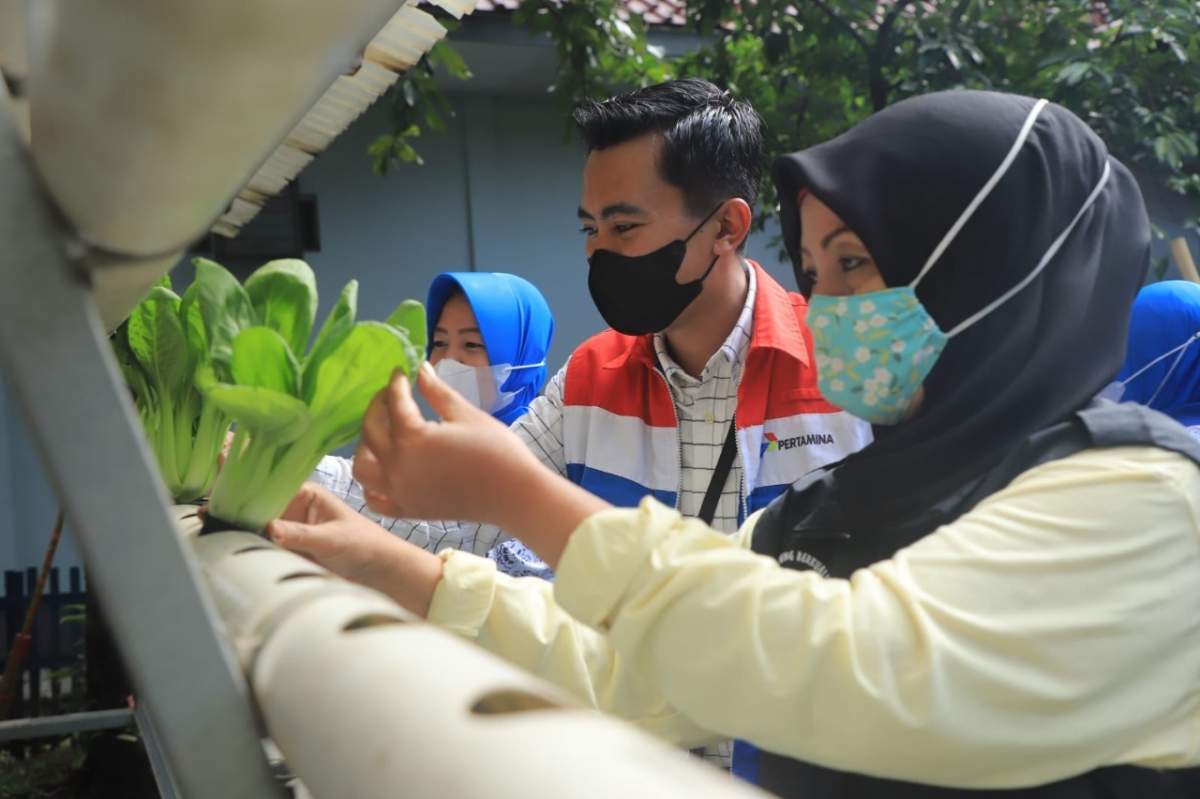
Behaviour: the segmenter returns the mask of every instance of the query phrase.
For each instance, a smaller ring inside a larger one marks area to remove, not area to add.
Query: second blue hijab
[[[1121,399],[1145,405],[1166,414],[1188,427],[1200,425],[1200,341],[1193,340],[1190,345],[1147,368],[1148,364],[1186,343],[1200,332],[1200,285],[1187,281],[1175,280],[1151,284],[1140,291],[1133,306],[1125,361],[1116,379],[1122,381],[1128,380]],[[1147,370],[1129,380],[1141,369]]]
[[[437,276],[431,284],[426,302],[428,340],[433,341],[433,330],[447,300],[460,289],[464,294],[476,318],[491,365],[507,364],[532,367],[513,371],[499,389],[503,392],[516,392],[513,401],[492,415],[506,424],[510,424],[525,413],[529,404],[539,393],[546,378],[545,360],[553,338],[554,318],[541,292],[527,280],[512,274],[493,272],[447,272]]]

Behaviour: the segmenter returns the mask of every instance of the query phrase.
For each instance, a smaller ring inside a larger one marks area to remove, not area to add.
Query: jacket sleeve
[[[608,657],[639,677],[639,690],[682,713],[698,726],[809,762],[872,775],[965,788],[1011,788],[1046,783],[1115,763],[1175,768],[1200,762],[1200,515],[1200,473],[1192,462],[1162,450],[1132,447],[1090,451],[1032,469],[960,519],[844,581],[782,568],[654,502],[596,514],[575,531],[559,564],[555,595],[562,609],[607,637]]]

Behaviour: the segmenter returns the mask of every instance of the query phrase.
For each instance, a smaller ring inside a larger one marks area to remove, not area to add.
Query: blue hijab
[[[1131,317],[1125,363],[1116,377],[1123,382],[1155,360],[1186,342],[1200,331],[1200,285],[1187,281],[1176,280],[1152,284],[1142,289],[1136,297]],[[1122,396],[1122,401],[1130,401],[1145,405],[1168,415],[1186,426],[1200,425],[1200,341],[1194,341],[1183,350],[1163,359],[1129,381]]]
[[[546,300],[536,287],[527,280],[512,274],[492,272],[448,272],[437,275],[430,287],[426,303],[428,341],[433,341],[433,330],[447,300],[460,289],[464,294],[477,320],[491,365],[508,364],[515,366],[544,365],[513,371],[499,389],[503,392],[516,392],[513,401],[492,415],[509,425],[525,413],[529,404],[539,393],[546,377],[545,361],[553,336],[554,320]]]

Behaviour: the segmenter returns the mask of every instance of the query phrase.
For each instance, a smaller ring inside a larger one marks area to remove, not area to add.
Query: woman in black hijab
[[[1165,769],[1200,763],[1200,448],[1178,424],[1143,408],[1089,402],[1120,367],[1129,309],[1148,259],[1148,223],[1136,183],[1087,126],[1063,108],[1019,96],[955,91],[915,98],[886,109],[835,140],[783,159],[775,166],[785,239],[803,280],[815,281],[809,319],[826,399],[876,423],[876,443],[803,479],[730,541],[648,499],[637,509],[615,510],[539,467],[480,414],[423,371],[419,384],[443,422],[424,422],[402,377],[377,399],[364,423],[363,485],[420,518],[456,515],[510,528],[558,571],[554,587],[504,579],[467,554],[417,562],[379,545],[375,583],[414,609],[591,701],[687,746],[715,737],[741,737],[734,770],[780,795],[822,799],[956,796],[966,787],[1068,799],[1189,795]],[[344,551],[350,534],[281,542],[314,555]],[[441,489],[446,474],[469,475],[470,496]]]

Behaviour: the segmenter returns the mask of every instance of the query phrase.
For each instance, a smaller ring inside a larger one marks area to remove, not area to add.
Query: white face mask
[[[1175,359],[1153,394],[1145,404],[1147,407],[1151,406],[1170,378],[1184,356],[1190,345],[1200,338],[1200,330],[1181,344],[1154,359],[1122,381],[1115,381],[1106,386],[1096,397],[1120,403],[1128,384],[1159,363],[1175,354]]]
[[[511,403],[517,392],[502,392],[500,389],[513,371],[545,366],[545,361],[534,364],[515,366],[511,364],[499,364],[487,366],[470,366],[451,358],[442,358],[435,367],[435,372],[442,381],[446,383],[469,402],[487,413],[492,414],[506,407]]]

